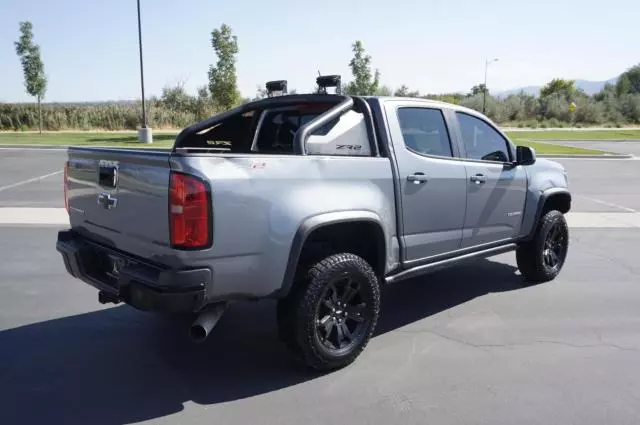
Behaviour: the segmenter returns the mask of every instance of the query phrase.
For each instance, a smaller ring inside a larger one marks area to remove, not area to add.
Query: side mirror
[[[533,165],[536,161],[536,156],[535,151],[533,148],[525,146],[516,146],[516,161],[517,165]]]

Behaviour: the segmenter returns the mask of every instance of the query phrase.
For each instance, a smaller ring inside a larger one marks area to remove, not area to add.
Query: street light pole
[[[142,125],[138,133],[139,141],[143,143],[152,143],[152,137],[151,128],[148,128],[147,124],[146,107],[145,97],[144,80],[143,60],[142,41],[141,19],[140,0],[137,0],[137,10],[138,28],[139,48],[140,70],[141,83],[142,105]]]
[[[141,23],[140,0],[137,0],[137,11],[138,25],[139,47],[140,70],[141,78],[142,105],[143,121],[143,128],[146,128],[147,124],[146,113],[145,101],[144,80],[143,63],[142,40]]]
[[[492,63],[498,61],[498,58],[494,58],[493,60],[486,60],[485,63],[485,73],[484,77],[483,96],[483,107],[482,111],[484,115],[486,112],[486,104],[487,84],[487,79],[488,65]]]

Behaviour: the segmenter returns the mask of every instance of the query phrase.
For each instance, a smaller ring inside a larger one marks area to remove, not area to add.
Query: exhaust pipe
[[[225,311],[227,306],[227,303],[219,303],[207,308],[202,312],[201,312],[190,328],[190,336],[193,341],[200,343],[205,341]]]

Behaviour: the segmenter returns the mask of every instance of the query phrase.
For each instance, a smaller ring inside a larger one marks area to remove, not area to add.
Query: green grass
[[[616,140],[640,140],[640,130],[634,129],[622,129],[618,130],[564,130],[542,131],[517,131],[507,132],[508,136],[513,139],[518,139],[541,140],[573,141]]]
[[[83,146],[99,146],[141,148],[149,147],[152,148],[172,147],[176,134],[159,133],[153,135],[153,143],[149,145],[139,143],[136,132],[118,133],[78,132],[46,132],[41,135],[37,133],[17,132],[13,133],[7,132],[0,132],[0,145],[55,145],[62,146],[66,145]]]
[[[515,139],[515,138],[511,140],[517,145],[528,146],[534,148],[537,154],[548,154],[546,155],[559,154],[584,155],[603,155],[608,153],[597,150],[589,149],[545,143],[537,142],[529,140]]]

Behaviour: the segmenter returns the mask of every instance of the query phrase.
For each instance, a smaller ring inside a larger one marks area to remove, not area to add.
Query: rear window
[[[252,151],[264,153],[294,153],[293,144],[296,133],[301,127],[314,119],[328,109],[331,105],[324,106],[326,107],[314,108],[298,107],[265,111],[261,123],[258,134],[252,147]],[[326,135],[338,120],[336,119],[317,130],[312,134],[317,135]]]
[[[452,157],[453,155],[449,136],[444,117],[441,110],[432,108],[410,107],[398,109],[398,117],[405,145],[410,150],[419,154]]]
[[[259,109],[246,112],[232,116],[181,141],[180,147],[185,148],[210,149],[215,152],[228,153],[253,153],[294,154],[293,143],[295,135],[301,127],[335,105],[330,103],[309,103],[263,110]],[[313,135],[326,135],[338,121],[338,118],[315,131]]]

